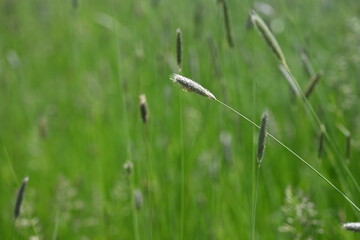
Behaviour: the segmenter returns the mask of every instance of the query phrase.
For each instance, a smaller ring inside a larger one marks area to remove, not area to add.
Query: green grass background
[[[325,141],[325,152],[322,159],[317,158],[319,127],[300,101],[293,98],[286,82],[278,70],[278,62],[257,31],[244,27],[254,1],[228,1],[230,19],[235,45],[232,49],[227,46],[221,6],[215,0],[181,1],[150,0],[122,1],[22,1],[0,0],[0,231],[2,239],[29,239],[32,235],[44,239],[135,239],[135,231],[141,239],[217,239],[250,239],[257,129],[215,102],[180,90],[170,82],[169,75],[176,71],[176,29],[181,28],[183,35],[183,75],[198,81],[226,103],[258,123],[264,109],[269,109],[269,131],[318,169],[349,196],[356,204],[360,204],[359,182],[360,130],[359,98],[360,94],[360,6],[358,1],[312,0],[296,1],[275,0],[267,1],[275,10],[274,16],[265,19],[269,21],[276,19],[284,24],[284,30],[276,35],[292,70],[302,88],[306,88],[310,80],[304,71],[299,55],[299,48],[306,48],[316,72],[323,71],[323,77],[309,101],[330,133],[330,141]],[[323,235],[313,234],[314,239],[356,239],[360,236],[340,229],[345,221],[359,221],[360,214],[311,170],[269,138],[261,169],[256,224],[256,239],[291,239],[290,235],[278,230],[287,217],[281,211],[287,186],[302,190],[314,202],[318,220],[322,222]],[[17,190],[25,175],[30,178],[25,195],[22,215],[14,224],[13,209]],[[141,122],[138,96],[146,93],[150,115],[150,121],[145,125]],[[345,137],[337,126],[344,125],[352,134],[350,163],[345,162]],[[226,162],[220,135],[225,132],[231,135],[232,162]],[[140,210],[132,211],[132,188],[141,189],[144,204]],[[127,160],[134,163],[133,180],[129,179],[122,167]],[[184,187],[184,227],[181,231],[181,191]],[[184,182],[181,178],[181,155],[184,161]],[[138,221],[138,230],[133,229],[135,216]],[[209,48],[209,41],[213,41],[214,49]]]

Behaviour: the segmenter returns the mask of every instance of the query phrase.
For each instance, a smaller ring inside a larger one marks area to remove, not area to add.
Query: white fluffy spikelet
[[[185,90],[191,92],[193,92],[198,94],[209,98],[215,100],[216,98],[211,92],[203,87],[198,83],[190,79],[175,73],[171,75],[170,78],[173,82],[178,84]]]

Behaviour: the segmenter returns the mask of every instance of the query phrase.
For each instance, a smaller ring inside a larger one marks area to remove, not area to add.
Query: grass
[[[4,239],[25,239],[38,234],[44,239],[78,239],[83,237],[102,239],[149,239],[149,211],[151,215],[152,239],[231,239],[250,239],[254,181],[253,172],[257,131],[221,106],[193,94],[184,94],[173,86],[167,77],[173,72],[177,72],[175,31],[179,27],[183,33],[182,74],[197,81],[231,106],[258,120],[264,108],[270,111],[269,131],[317,169],[358,205],[360,197],[358,175],[360,148],[358,60],[357,40],[359,35],[358,1],[304,1],[300,4],[279,0],[269,2],[276,12],[272,17],[265,17],[256,9],[266,22],[276,19],[284,24],[284,31],[275,34],[293,74],[304,92],[309,83],[309,75],[303,70],[300,49],[305,48],[315,73],[323,73],[309,100],[331,138],[324,139],[322,157],[318,159],[319,128],[309,116],[301,102],[294,99],[278,68],[278,61],[255,30],[246,30],[245,23],[253,1],[238,2],[227,1],[234,47],[229,49],[224,26],[223,9],[214,1],[182,1],[175,4],[170,1],[105,1],[94,3],[80,1],[76,10],[71,2],[57,1],[16,2],[2,0],[0,11],[0,150],[0,231]],[[262,163],[259,179],[255,239],[289,239],[290,235],[279,230],[288,216],[281,210],[285,203],[285,191],[288,185],[305,193],[314,204],[323,232],[305,230],[317,239],[357,239],[358,235],[341,229],[341,223],[359,221],[360,214],[315,174],[280,146],[268,140],[265,159]],[[23,201],[23,210],[13,227],[13,209],[20,179],[30,177]],[[232,162],[226,162],[219,138],[223,131],[231,134]],[[141,120],[138,97],[145,93],[151,115],[145,129]],[[135,212],[131,189],[140,189],[144,199],[143,207]],[[340,125],[351,133],[351,159],[346,160],[348,144]],[[130,180],[122,168],[127,160],[135,165]]]

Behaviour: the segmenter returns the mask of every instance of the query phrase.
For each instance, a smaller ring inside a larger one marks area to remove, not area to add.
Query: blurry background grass
[[[134,239],[134,233],[128,180],[122,165],[127,161],[133,161],[135,187],[143,193],[143,206],[137,211],[140,239],[150,239],[149,221],[153,239],[176,239],[180,234],[180,155],[185,154],[185,239],[244,239],[250,237],[253,178],[252,171],[255,158],[257,132],[248,124],[214,103],[193,94],[184,94],[168,80],[170,73],[177,71],[175,40],[176,29],[181,28],[183,36],[183,74],[201,83],[218,97],[257,121],[266,107],[270,111],[269,130],[317,168],[359,204],[360,193],[344,169],[346,163],[359,183],[360,125],[359,117],[360,7],[356,0],[343,2],[333,0],[290,2],[282,0],[265,2],[275,10],[271,16],[262,15],[270,24],[288,60],[290,68],[304,90],[310,80],[303,69],[299,53],[301,48],[306,48],[316,72],[322,70],[324,75],[309,100],[332,136],[331,141],[339,150],[340,159],[326,146],[322,159],[317,158],[319,128],[314,125],[300,103],[295,101],[277,66],[277,61],[257,32],[245,27],[249,11],[255,3],[251,1],[227,1],[235,48],[228,48],[224,28],[222,7],[214,1],[101,1],[97,3],[82,1],[19,1],[1,0],[0,29],[0,231],[4,239],[27,239],[31,236],[65,239]],[[317,176],[274,142],[268,141],[261,171],[255,235],[260,239],[284,239],[301,234],[318,239],[357,239],[355,234],[342,231],[340,223],[359,220],[359,214]],[[24,200],[23,212],[13,228],[13,209],[16,190],[25,175],[30,178]],[[305,195],[314,203],[317,215],[293,215],[283,207],[296,208],[296,197],[302,199]],[[141,122],[138,95],[146,93],[151,118],[146,126]],[[283,230],[289,219],[304,217],[307,226],[314,218],[322,224]],[[350,162],[345,161],[345,138],[338,125],[344,125],[352,134]],[[183,112],[183,133],[180,132],[180,108]],[[181,136],[184,140],[184,149],[180,147]],[[151,167],[145,162],[148,154]],[[145,134],[149,145],[147,154]],[[154,214],[149,218],[148,209]]]

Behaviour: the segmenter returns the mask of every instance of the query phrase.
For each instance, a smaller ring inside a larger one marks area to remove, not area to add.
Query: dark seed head
[[[141,94],[139,97],[140,103],[140,108],[141,118],[143,123],[147,123],[149,119],[149,114],[146,98],[145,94]]]
[[[22,202],[27,183],[29,179],[28,177],[25,177],[23,180],[20,188],[17,195],[16,202],[14,210],[14,217],[15,219],[19,217],[21,209]]]
[[[179,71],[180,72],[181,72],[182,66],[182,34],[180,29],[177,29],[176,32],[176,47],[177,59],[177,63]]]
[[[259,133],[258,142],[257,159],[259,167],[260,167],[261,162],[264,154],[265,148],[267,131],[268,113],[269,112],[265,111],[262,116],[261,121]]]

